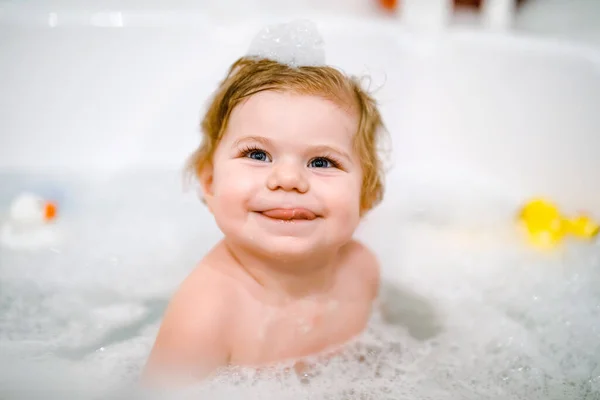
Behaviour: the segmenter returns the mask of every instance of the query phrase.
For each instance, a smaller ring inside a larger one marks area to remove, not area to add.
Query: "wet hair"
[[[229,118],[234,108],[244,100],[257,93],[268,90],[320,96],[347,108],[358,115],[358,124],[354,139],[354,149],[360,160],[363,174],[360,203],[361,212],[369,211],[383,199],[383,168],[378,151],[381,135],[384,131],[382,119],[375,100],[362,88],[358,77],[348,76],[331,66],[308,66],[292,67],[272,60],[246,57],[242,57],[233,64],[224,80],[220,83],[210,102],[201,123],[202,140],[200,145],[188,160],[185,171],[199,178],[204,169],[209,166],[217,146],[226,131]]]

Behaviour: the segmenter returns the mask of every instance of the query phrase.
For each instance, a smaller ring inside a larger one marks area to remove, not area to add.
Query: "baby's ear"
[[[209,163],[200,171],[198,177],[202,192],[203,201],[207,206],[212,213],[212,211],[213,189],[213,166]]]

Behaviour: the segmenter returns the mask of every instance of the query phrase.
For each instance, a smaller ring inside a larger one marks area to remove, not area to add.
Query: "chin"
[[[322,252],[329,247],[322,242],[324,241],[313,238],[287,236],[273,236],[269,237],[264,237],[259,245],[261,252],[272,257],[276,258],[293,260],[308,257]]]

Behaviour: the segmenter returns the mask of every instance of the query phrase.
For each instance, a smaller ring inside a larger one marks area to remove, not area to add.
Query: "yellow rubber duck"
[[[549,249],[557,247],[568,234],[578,238],[590,240],[600,233],[600,226],[587,215],[579,215],[570,219],[563,216],[556,205],[550,201],[542,198],[536,198],[526,203],[519,212],[519,219],[525,231],[528,241],[537,248]]]
[[[562,241],[566,233],[566,227],[563,219],[556,205],[544,199],[533,199],[526,204],[520,211],[519,218],[524,227],[527,238],[530,243],[536,247],[547,248],[554,248]]]

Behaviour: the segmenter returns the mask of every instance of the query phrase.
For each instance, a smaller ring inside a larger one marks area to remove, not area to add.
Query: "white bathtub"
[[[403,32],[396,22],[316,17],[325,37],[329,62],[350,72],[371,75],[393,140],[394,154],[390,183],[405,173],[418,180],[418,167],[431,168],[439,180],[472,178],[493,183],[501,192],[518,200],[534,195],[546,195],[569,207],[600,211],[600,170],[598,164],[600,113],[600,57],[597,49],[541,39],[500,34],[496,35],[464,29],[437,38]],[[212,16],[195,13],[139,12],[135,13],[67,11],[52,13],[48,6],[36,12],[7,11],[1,20],[0,99],[0,168],[66,168],[112,170],[143,166],[179,167],[199,138],[197,127],[202,105],[229,63],[246,50],[251,35],[270,18],[226,20],[222,15]]]
[[[278,20],[276,16],[226,18],[226,7],[212,16],[199,9],[170,11],[155,5],[156,11],[88,11],[85,6],[0,5],[0,215],[2,216],[11,197],[26,188],[45,190],[64,199],[66,217],[90,216],[92,222],[76,227],[89,235],[75,251],[62,259],[59,256],[0,254],[0,286],[17,292],[32,285],[53,295],[43,301],[59,304],[58,321],[74,321],[75,328],[68,324],[60,346],[64,359],[91,358],[89,368],[109,374],[125,364],[114,354],[137,349],[136,358],[142,360],[150,345],[156,325],[141,336],[130,325],[108,336],[69,338],[69,329],[88,332],[90,325],[103,332],[105,322],[119,327],[128,319],[157,323],[162,308],[176,284],[189,272],[194,263],[218,238],[217,228],[193,195],[180,200],[173,178],[199,141],[198,122],[207,98],[232,62],[246,51],[250,38],[264,24]],[[434,222],[508,223],[519,204],[532,196],[545,195],[569,211],[585,209],[600,217],[600,48],[517,34],[483,32],[469,28],[456,28],[441,35],[404,30],[396,21],[304,14],[318,23],[325,38],[328,62],[352,73],[369,75],[392,140],[391,168],[388,174],[386,200],[359,234],[385,258],[384,276],[412,284],[411,290],[425,296],[447,296],[448,304],[463,304],[450,295],[458,286],[467,291],[481,284],[480,292],[498,302],[501,292],[516,299],[512,307],[528,304],[520,291],[557,288],[561,279],[576,282],[578,275],[589,279],[576,285],[591,284],[599,279],[586,262],[564,272],[559,268],[522,274],[512,288],[510,273],[502,271],[502,263],[512,263],[512,253],[505,253],[501,263],[494,254],[494,274],[466,267],[461,270],[474,286],[467,290],[459,284],[457,275],[439,262],[451,262],[438,252],[433,270],[423,261],[438,251],[449,249],[439,240],[436,245],[423,238],[432,231],[390,233],[379,241],[374,234],[393,231],[391,225],[424,216]],[[44,348],[43,339],[0,343],[16,354]],[[473,240],[467,247],[453,247],[454,258],[482,244]],[[493,292],[492,276],[502,277],[504,291]],[[28,325],[15,313],[5,326]],[[113,344],[114,335],[130,335],[132,340]],[[595,315],[590,302],[579,315]],[[151,249],[143,257],[128,249]],[[158,208],[151,211],[138,209],[148,202]],[[44,315],[43,307],[31,314],[34,318]],[[493,332],[496,326],[470,328]],[[485,320],[484,308],[473,319]],[[141,220],[156,218],[151,227]],[[600,388],[600,377],[589,384]],[[511,264],[509,270],[516,274],[519,266]],[[75,350],[67,350],[65,343],[71,341]],[[597,254],[583,248],[581,255]],[[91,306],[98,313],[87,315]]]

